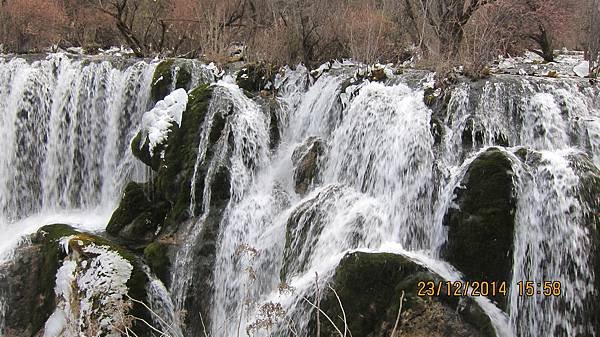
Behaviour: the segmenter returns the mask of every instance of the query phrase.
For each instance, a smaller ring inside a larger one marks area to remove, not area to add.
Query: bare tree
[[[415,22],[421,31],[419,35],[423,38],[425,34],[426,24],[430,27],[436,37],[439,44],[439,51],[440,55],[450,58],[455,57],[458,53],[464,37],[465,27],[473,15],[481,8],[488,4],[495,2],[497,0],[404,0],[407,16]]]
[[[586,11],[585,30],[586,34],[585,45],[585,57],[589,62],[589,69],[590,77],[596,77],[599,71],[600,55],[600,0],[588,0],[585,7]]]

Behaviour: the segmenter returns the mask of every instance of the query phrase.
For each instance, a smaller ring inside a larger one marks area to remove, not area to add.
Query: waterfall
[[[579,179],[571,167],[567,158],[569,151],[563,150],[554,152],[542,151],[539,165],[531,169],[531,173],[522,178],[523,183],[520,187],[516,219],[517,225],[515,237],[515,243],[513,279],[517,282],[521,280],[529,280],[535,283],[551,282],[554,288],[559,281],[561,296],[519,296],[519,287],[515,286],[511,289],[510,298],[511,323],[519,336],[525,337],[567,335],[565,336],[594,335],[593,327],[586,319],[585,300],[593,294],[593,275],[589,264],[590,238],[589,233],[582,223],[582,207],[576,197]]]
[[[4,136],[0,141],[0,217],[4,224],[17,221],[35,213],[77,209],[112,208],[125,181],[133,177],[141,178],[144,174],[129,150],[130,139],[136,130],[142,113],[149,107],[149,87],[154,67],[141,60],[120,70],[107,61],[72,60],[58,53],[42,60],[30,62],[17,58],[0,63],[0,115]]]
[[[52,54],[44,58],[29,61],[21,58],[0,59],[0,124],[2,128],[0,144],[0,258],[2,262],[10,260],[12,252],[25,235],[35,232],[42,225],[53,223],[70,223],[93,231],[104,229],[124,185],[130,179],[145,179],[145,171],[130,152],[130,142],[138,127],[142,113],[148,109],[150,103],[150,86],[155,66],[144,61],[121,63],[103,59],[73,59],[61,54]],[[0,335],[4,322],[2,318],[6,303],[0,298]]]
[[[587,262],[587,235],[579,226],[576,214],[567,217],[564,210],[574,212],[573,193],[568,185],[578,182],[558,158],[566,148],[577,147],[588,152],[597,163],[600,154],[597,149],[597,126],[599,118],[595,97],[571,80],[559,82],[507,78],[491,79],[478,89],[462,83],[452,90],[447,116],[443,117],[444,139],[436,151],[430,130],[431,110],[424,106],[422,88],[400,84],[362,83],[346,90],[341,86],[352,74],[343,69],[324,74],[311,84],[305,81],[303,70],[287,71],[285,77],[280,78],[279,100],[283,108],[282,144],[271,156],[269,165],[260,170],[241,199],[231,203],[223,221],[228,224],[222,231],[214,278],[215,290],[212,301],[212,335],[235,335],[260,317],[260,303],[281,302],[303,332],[311,308],[303,304],[298,295],[310,296],[313,292],[315,271],[324,283],[333,274],[335,267],[345,252],[360,249],[383,252],[390,242],[400,246],[403,253],[418,257],[433,270],[440,265],[438,249],[445,239],[442,219],[472,161],[490,146],[499,146],[520,173],[514,183],[519,184],[515,241],[515,262],[508,314],[504,314],[490,302],[480,303],[492,318],[497,333],[502,336],[530,336],[551,335],[561,320],[566,335],[585,330],[576,320],[582,301],[590,294],[593,275]],[[312,190],[304,196],[294,192],[294,151],[307,140],[322,139],[326,145],[325,154],[318,160],[319,174]],[[538,298],[534,300],[515,297],[516,282],[522,279],[557,280],[575,290],[584,285],[582,292],[566,292],[562,301]],[[544,162],[539,166],[522,166],[514,153],[517,145],[543,151]],[[278,292],[282,276],[297,291],[296,295],[286,299]],[[574,262],[575,278],[562,272],[567,261]],[[568,240],[569,246],[540,244],[546,240]],[[450,279],[461,279],[460,274],[436,269]],[[564,302],[571,303],[572,312],[564,312]],[[292,234],[286,234],[291,220],[294,225]],[[543,223],[551,228],[533,229]],[[289,334],[282,322],[281,334]],[[296,239],[286,242],[286,235]],[[545,215],[541,207],[552,213]]]
[[[228,77],[214,84],[214,96],[209,106],[207,116],[201,128],[200,145],[192,179],[190,214],[195,214],[196,194],[196,187],[200,166],[206,166],[206,175],[203,184],[202,209],[199,217],[187,230],[189,234],[178,254],[172,277],[176,309],[183,310],[189,288],[193,275],[189,270],[194,267],[193,250],[203,225],[210,213],[212,204],[211,186],[225,167],[229,171],[231,190],[227,191],[231,197],[232,203],[241,200],[256,171],[264,167],[267,163],[269,143],[268,120],[257,104],[248,98],[237,85],[231,83],[232,79]],[[225,124],[217,137],[215,152],[211,158],[207,158],[206,153],[208,149],[209,138],[214,130],[213,125],[215,118],[221,118]],[[217,113],[226,113],[224,115],[216,116]],[[242,225],[238,221],[234,225]]]
[[[285,312],[286,320],[268,328],[274,335],[291,336],[290,325],[301,335],[306,335],[313,310],[303,298],[314,298],[316,285],[323,290],[348,252],[387,252],[401,255],[451,281],[467,278],[445,259],[441,248],[450,239],[444,221],[450,209],[457,209],[458,195],[475,161],[492,148],[509,160],[515,195],[512,271],[506,309],[488,298],[474,299],[489,317],[498,337],[595,335],[592,319],[586,311],[597,291],[590,253],[595,245],[585,221],[587,211],[581,197],[581,178],[576,168],[579,155],[597,169],[600,162],[600,97],[598,90],[573,77],[557,79],[499,75],[473,83],[461,82],[431,94],[445,105],[442,110],[426,105],[431,72],[407,70],[402,76],[386,70],[387,81],[370,81],[363,66],[349,63],[330,63],[325,71],[311,74],[304,66],[285,67],[272,82],[274,98],[248,95],[229,74],[216,81],[213,67],[199,66],[195,62],[178,60],[172,69],[170,89],[174,91],[181,64],[190,69],[192,87],[210,80],[210,101],[200,120],[189,166],[183,211],[190,218],[165,238],[174,248],[170,280],[164,284],[149,271],[146,292],[155,325],[176,336],[196,335],[228,336],[243,335],[248,327],[260,320],[261,308],[267,303]],[[130,152],[130,141],[139,130],[143,112],[150,110],[154,63],[93,58],[71,59],[59,53],[42,59],[0,58],[0,184],[0,262],[8,261],[24,234],[32,233],[43,224],[56,222],[77,224],[88,230],[103,230],[125,184],[130,180],[148,181],[148,174]],[[520,296],[518,281],[561,281],[561,297]],[[0,295],[0,329],[2,333],[7,307]],[[183,324],[201,320],[203,332]],[[280,135],[275,145],[272,138],[273,127]],[[268,334],[257,329],[256,336]]]

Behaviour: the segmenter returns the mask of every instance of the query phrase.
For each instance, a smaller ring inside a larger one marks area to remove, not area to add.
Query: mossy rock
[[[209,85],[201,85],[193,90],[188,94],[189,98],[188,105],[182,116],[181,127],[173,131],[168,138],[163,162],[159,169],[157,179],[157,187],[172,206],[171,211],[166,215],[165,226],[170,227],[174,230],[183,222],[191,216],[188,211],[190,203],[191,182],[198,154],[198,146],[200,139],[200,129],[206,117],[213,90]],[[196,195],[203,195],[198,189],[204,186],[197,186]],[[201,205],[201,198],[196,202]]]
[[[176,59],[166,59],[158,64],[155,69],[152,82],[151,92],[151,96],[154,102],[157,102],[163,99],[170,93],[173,80],[174,73],[176,73],[175,89],[183,88],[187,90],[191,82],[191,75],[190,73],[183,64],[176,64]]]
[[[165,243],[158,242],[154,242],[146,246],[144,250],[144,257],[148,265],[157,276],[161,279],[164,284],[169,284],[169,274],[171,263],[169,257],[169,245]]]
[[[445,282],[442,278],[424,267],[400,255],[385,253],[370,253],[356,252],[347,254],[341,261],[336,270],[331,286],[335,289],[344,308],[347,323],[352,336],[361,337],[390,336],[396,321],[401,297],[404,291],[401,317],[396,333],[400,336],[496,336],[490,320],[480,307],[472,299],[449,296],[442,291],[439,296],[419,296],[419,281]],[[319,305],[343,332],[342,312],[335,294],[327,288]],[[339,336],[331,324],[321,314],[321,336]],[[316,315],[314,311],[308,327],[310,335],[314,335],[316,328]]]
[[[113,213],[105,230],[112,235],[117,236],[130,241],[147,242],[151,241],[155,236],[157,228],[163,224],[166,215],[170,210],[170,204],[161,199],[159,194],[154,191],[154,185],[150,183],[141,184],[136,182],[130,182],[125,188],[123,195],[118,207]]]
[[[436,102],[435,89],[429,87],[424,90],[424,95],[423,99],[426,106],[431,107],[433,107],[434,106]]]
[[[54,311],[55,305],[55,294],[54,290],[56,273],[65,255],[57,242],[64,236],[72,235],[77,232],[67,225],[55,225],[55,230],[46,237],[37,234],[30,237],[30,242],[25,242],[15,249],[13,258],[10,263],[0,266],[0,293],[3,293],[7,306],[5,321],[5,333],[10,336],[34,336],[43,328],[46,321]]]
[[[265,63],[254,63],[246,66],[239,71],[236,78],[236,82],[241,89],[251,92],[258,92],[266,87],[269,82],[272,82],[272,79],[277,70],[273,65],[269,65]]]
[[[128,292],[130,296],[142,301],[146,300],[146,290],[147,278],[136,256],[125,249],[103,238],[93,235],[80,232],[68,225],[62,224],[42,226],[37,232],[30,237],[30,243],[25,244],[17,249],[15,261],[28,262],[19,266],[20,269],[13,269],[13,274],[8,275],[6,286],[18,281],[18,291],[9,293],[8,301],[9,311],[7,326],[15,336],[35,336],[42,333],[45,323],[55,309],[56,303],[56,297],[54,289],[56,281],[56,274],[63,261],[67,256],[60,241],[63,237],[74,236],[75,240],[69,241],[69,249],[70,253],[77,252],[82,259],[86,258],[80,249],[86,245],[93,244],[108,247],[130,262],[133,267],[132,275],[127,282]],[[129,313],[145,319],[151,319],[143,306],[135,304]],[[148,334],[147,328],[137,323],[132,327],[137,334]],[[27,294],[27,301],[15,297],[20,294]],[[22,325],[14,328],[13,323]],[[16,319],[10,315],[17,314]],[[16,305],[20,305],[17,310]]]
[[[286,224],[286,239],[282,267],[280,271],[280,278],[284,283],[287,278],[303,271],[311,254],[311,250],[316,244],[325,225],[326,215],[331,210],[325,207],[315,207],[323,204],[324,200],[331,200],[339,198],[343,193],[343,188],[338,185],[332,185],[324,188],[314,195],[314,197],[306,200],[295,208],[290,215]]]
[[[492,148],[482,154],[472,162],[462,182],[463,187],[455,190],[457,208],[450,208],[444,218],[444,225],[448,227],[448,240],[442,250],[442,256],[464,274],[467,280],[506,282],[510,284],[512,265],[513,240],[515,221],[516,203],[513,179],[512,163],[506,155],[498,149]],[[506,297],[498,296],[492,299],[498,302],[501,308],[506,308]]]
[[[165,147],[164,142],[155,146],[154,150],[152,154],[150,152],[149,145],[150,143],[147,135],[146,135],[141,131],[139,131],[132,141],[131,144],[131,149],[134,156],[142,162],[150,167],[155,171],[159,171],[158,170],[162,161],[161,153],[162,153]]]

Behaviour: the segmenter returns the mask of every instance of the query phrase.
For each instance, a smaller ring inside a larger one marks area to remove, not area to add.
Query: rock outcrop
[[[309,137],[302,145],[295,149],[292,155],[292,161],[295,167],[294,174],[295,192],[304,196],[317,177],[318,173],[318,161],[320,156],[323,155],[324,149],[323,141],[315,137]]]
[[[42,227],[30,239],[30,243],[21,245],[15,252],[16,259],[9,265],[4,267],[10,276],[0,285],[0,291],[7,293],[8,305],[7,333],[11,336],[23,337],[42,335],[45,329],[48,336],[58,336],[63,335],[62,329],[74,329],[85,335],[95,331],[103,331],[108,334],[114,327],[127,328],[139,335],[145,335],[149,333],[147,326],[132,318],[136,317],[150,321],[150,314],[142,304],[129,300],[129,296],[139,301],[146,301],[146,286],[148,279],[140,262],[133,253],[101,237],[78,231],[67,225],[57,224]]]
[[[490,320],[476,302],[470,298],[448,296],[442,292],[439,296],[420,296],[418,283],[422,281],[445,282],[441,277],[422,266],[401,255],[385,253],[370,253],[357,252],[347,254],[342,260],[336,270],[331,285],[336,291],[344,309],[348,326],[352,336],[361,337],[390,336],[396,323],[402,292],[404,292],[401,314],[396,331],[396,336],[430,336],[434,337],[451,336],[496,336],[495,332]],[[321,309],[332,319],[338,328],[344,331],[343,314],[337,298],[333,291],[326,289],[320,304]],[[330,323],[321,315],[321,336],[335,336],[339,335]],[[309,325],[309,335],[314,335],[316,328],[316,314],[314,313]]]
[[[444,224],[448,229],[448,240],[442,252],[443,257],[464,273],[468,280],[505,282],[510,283],[512,266],[513,239],[515,223],[516,192],[514,187],[512,166],[511,162],[502,151],[492,148],[482,154],[472,162],[462,182],[462,187],[455,190],[457,208],[450,208],[445,215]],[[507,299],[502,297],[493,298],[504,308]]]

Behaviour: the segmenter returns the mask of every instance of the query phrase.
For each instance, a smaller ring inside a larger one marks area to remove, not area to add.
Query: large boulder
[[[456,207],[449,208],[444,219],[444,224],[448,230],[448,240],[442,250],[442,256],[464,274],[468,280],[505,282],[510,283],[512,266],[513,238],[515,223],[516,201],[511,160],[500,149],[492,148],[481,154],[472,162],[461,184],[454,192],[456,196],[455,203]],[[492,298],[497,301],[501,307],[505,307],[507,298],[500,296]]]
[[[131,301],[128,296],[140,301],[146,301],[146,286],[148,279],[139,260],[129,251],[103,238],[91,234],[80,232],[67,225],[57,224],[43,227],[30,237],[30,242],[18,248],[12,264],[4,267],[9,269],[10,273],[2,273],[5,279],[0,288],[7,295],[8,303],[7,331],[9,336],[28,336],[41,335],[45,332],[47,336],[62,336],[66,328],[84,335],[91,335],[93,330],[99,333],[114,333],[114,327],[126,327],[138,335],[146,335],[150,332],[146,326],[133,318],[150,319],[150,314],[143,305]]]
[[[395,336],[430,336],[434,337],[467,336],[496,336],[495,331],[489,318],[473,299],[465,297],[453,297],[441,292],[440,296],[422,296],[418,294],[420,281],[445,282],[441,277],[422,266],[401,255],[385,253],[374,253],[354,252],[346,255],[341,261],[336,270],[331,285],[339,297],[339,301],[334,292],[326,288],[319,306],[334,322],[339,329],[344,330],[343,315],[339,302],[341,302],[345,312],[347,325],[353,337],[391,336],[397,320],[401,296],[404,291],[401,314]],[[322,314],[320,320],[321,336],[340,336]],[[315,335],[316,327],[316,313],[314,313],[308,327],[310,336]]]
[[[167,213],[170,209],[170,204],[163,200],[157,200],[153,198],[153,194],[154,185],[148,183],[142,184],[134,182],[130,182],[126,187],[119,206],[113,213],[106,229],[108,233],[120,237],[129,241],[144,243],[149,243],[155,238],[157,230],[164,220]]]
[[[304,196],[317,177],[318,173],[318,159],[323,155],[324,149],[323,141],[316,137],[310,137],[301,145],[296,149],[294,151],[292,155],[292,161],[294,165],[294,180],[296,193]]]
[[[6,324],[4,333],[8,336],[32,336],[42,328],[46,319],[50,316],[53,308],[53,282],[44,272],[44,258],[41,244],[23,244],[15,250],[13,259],[5,265],[0,264],[0,294],[7,302],[4,320]]]

